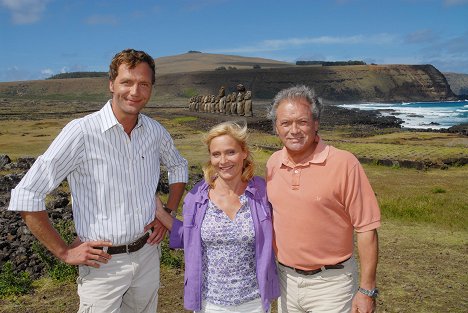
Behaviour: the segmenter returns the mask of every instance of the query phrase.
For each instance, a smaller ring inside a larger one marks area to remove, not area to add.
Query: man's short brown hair
[[[132,49],[125,49],[114,56],[109,67],[109,80],[114,81],[118,74],[118,69],[121,64],[126,64],[130,69],[135,68],[138,64],[143,63],[147,63],[150,67],[152,71],[152,83],[154,86],[155,80],[155,66],[154,59],[148,54],[143,51],[140,51]]]

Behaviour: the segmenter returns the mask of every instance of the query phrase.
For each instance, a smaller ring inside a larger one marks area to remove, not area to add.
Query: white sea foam
[[[402,127],[409,128],[418,128],[422,129],[429,128],[437,129],[446,128],[463,123],[468,123],[468,101],[451,101],[449,102],[409,102],[394,104],[396,103],[375,103],[351,104],[339,105],[345,108],[367,110],[378,110],[384,116],[395,116],[403,120]]]

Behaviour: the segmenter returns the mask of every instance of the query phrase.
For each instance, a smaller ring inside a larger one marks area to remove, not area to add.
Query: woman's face
[[[209,146],[210,156],[210,161],[219,179],[227,181],[240,178],[242,174],[243,166],[243,162],[247,157],[247,153],[243,151],[239,143],[235,139],[228,135],[222,135],[212,139]]]

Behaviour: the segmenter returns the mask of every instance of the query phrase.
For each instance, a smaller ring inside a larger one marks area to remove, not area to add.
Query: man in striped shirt
[[[155,79],[155,62],[146,52],[129,49],[116,54],[110,65],[109,84],[112,97],[100,111],[72,121],[65,127],[44,154],[40,156],[16,188],[12,190],[9,210],[19,211],[32,233],[57,257],[68,264],[79,265],[78,292],[80,299],[79,312],[156,312],[159,283],[159,272],[160,242],[164,237],[166,230],[155,217],[155,197],[162,163],[168,170],[170,189],[167,207],[176,211],[188,179],[187,162],[178,152],[167,130],[156,121],[140,113],[150,99]],[[66,178],[70,186],[74,221],[78,238],[68,246],[50,223],[45,208],[45,197]]]

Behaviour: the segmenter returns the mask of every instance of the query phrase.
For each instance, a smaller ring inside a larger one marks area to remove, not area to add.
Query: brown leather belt
[[[144,235],[133,242],[129,244],[125,245],[112,246],[106,247],[101,247],[97,248],[103,250],[109,254],[113,255],[115,254],[130,253],[135,252],[141,249],[146,243],[148,238],[149,238],[150,232],[146,232]]]
[[[343,263],[349,260],[350,258],[347,259],[334,265],[325,265],[320,268],[313,270],[304,270],[296,268],[283,264],[280,262],[278,262],[281,266],[294,270],[296,273],[307,276],[314,275],[328,269],[343,269],[344,267]]]

